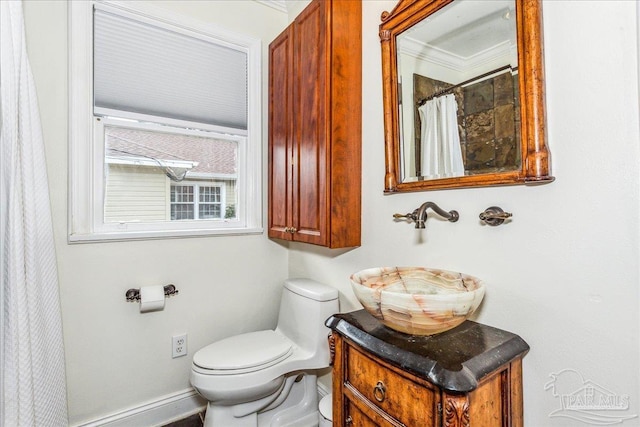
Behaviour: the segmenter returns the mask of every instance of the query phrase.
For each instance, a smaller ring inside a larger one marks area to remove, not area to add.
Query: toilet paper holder
[[[126,291],[125,297],[127,302],[140,302],[140,289],[133,288]],[[173,284],[169,284],[164,287],[164,292],[165,298],[173,296],[178,294],[179,292]]]

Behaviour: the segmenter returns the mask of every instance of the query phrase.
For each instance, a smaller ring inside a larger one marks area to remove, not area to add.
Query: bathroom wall
[[[46,147],[58,260],[66,351],[70,419],[72,426],[95,420],[187,389],[191,356],[196,349],[220,337],[274,325],[281,282],[285,277],[306,276],[332,284],[341,291],[344,312],[360,308],[349,287],[348,275],[364,267],[384,265],[427,265],[464,271],[486,279],[489,289],[476,320],[520,334],[532,347],[524,362],[525,420],[528,426],[572,425],[570,420],[547,417],[559,404],[558,398],[543,389],[551,374],[568,368],[619,395],[631,395],[629,414],[639,414],[639,219],[640,141],[638,130],[636,3],[625,1],[544,1],[547,84],[548,131],[556,182],[542,186],[450,190],[387,196],[382,195],[384,162],[379,36],[379,13],[393,8],[395,0],[363,1],[363,222],[362,247],[349,250],[331,250],[294,243],[289,248],[260,236],[204,238],[138,242],[67,245],[66,240],[67,196],[67,82],[66,1],[24,0],[29,53],[37,86]],[[288,24],[287,15],[252,1],[182,1],[153,4],[263,38],[265,77],[267,44]],[[134,304],[124,302],[124,292],[130,287],[175,282],[181,294],[167,301],[165,311],[141,315]],[[431,218],[422,232],[390,218],[394,212],[409,212],[427,199],[460,212],[460,222],[453,224]],[[479,225],[477,218],[480,210],[496,204],[515,214],[512,223],[495,228]],[[189,357],[170,358],[170,336],[184,331],[189,334]],[[306,2],[289,3],[290,21]],[[266,118],[266,80],[263,112]]]
[[[28,49],[37,88],[45,142],[58,262],[66,355],[70,425],[97,420],[188,389],[191,357],[196,350],[213,341],[236,333],[267,328],[275,325],[281,285],[287,274],[287,249],[262,235],[67,245],[67,1],[27,0],[24,4]],[[165,8],[236,31],[240,31],[263,40],[264,104],[265,118],[267,113],[267,45],[287,24],[286,14],[252,1],[155,1],[153,6]],[[137,305],[125,302],[125,291],[131,287],[175,283],[180,295],[167,300],[164,311],[140,315]],[[171,359],[171,335],[188,332],[188,357]],[[265,159],[267,132],[265,119],[263,136]]]
[[[341,291],[344,312],[360,308],[350,288],[349,274],[370,266],[425,265],[467,272],[485,279],[489,288],[476,320],[520,334],[532,347],[524,362],[525,426],[586,425],[566,418],[548,417],[551,412],[560,408],[560,399],[544,388],[551,375],[567,368],[578,371],[584,377],[620,396],[630,395],[630,408],[610,415],[640,415],[639,350],[639,187],[640,174],[636,1],[567,1],[543,1],[548,129],[548,138],[556,181],[548,185],[448,190],[383,196],[384,164],[380,50],[378,27],[381,12],[393,8],[395,1],[363,1],[363,112],[362,247],[350,250],[333,251],[297,244],[291,246],[289,262],[290,276],[307,276],[332,284]],[[460,221],[454,224],[431,217],[422,231],[392,219],[393,212],[407,213],[427,200],[460,212]],[[480,225],[477,214],[495,204],[514,214],[512,222],[496,228]],[[637,418],[622,425],[638,425]]]

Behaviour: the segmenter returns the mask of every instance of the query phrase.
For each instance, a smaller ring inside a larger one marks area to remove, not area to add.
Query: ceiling
[[[435,56],[448,59],[451,63],[463,68],[473,67],[476,62],[485,60],[487,55],[497,55],[516,49],[515,0],[494,0],[488,1],[466,0],[460,0],[454,2],[427,18],[398,37],[398,48],[404,52],[410,52],[415,56]]]
[[[288,13],[286,2],[285,0],[255,0],[255,1],[266,5],[282,12]]]

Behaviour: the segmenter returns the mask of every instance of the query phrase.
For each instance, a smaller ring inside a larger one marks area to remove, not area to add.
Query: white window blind
[[[246,131],[247,125],[247,52],[241,49],[235,49],[199,35],[152,24],[127,16],[96,8],[94,14],[94,114],[99,115],[113,115],[112,110],[117,110],[120,117],[126,117],[128,112],[136,117],[140,115],[160,117]]]

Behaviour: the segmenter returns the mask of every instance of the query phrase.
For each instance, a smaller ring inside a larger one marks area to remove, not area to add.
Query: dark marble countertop
[[[449,392],[466,393],[475,389],[482,378],[505,364],[525,355],[529,349],[528,344],[517,335],[512,333],[471,321],[466,321],[458,327],[442,333],[430,336],[409,335],[395,331],[387,327],[364,310],[333,315],[326,322],[326,326],[380,358],[427,381]]]

